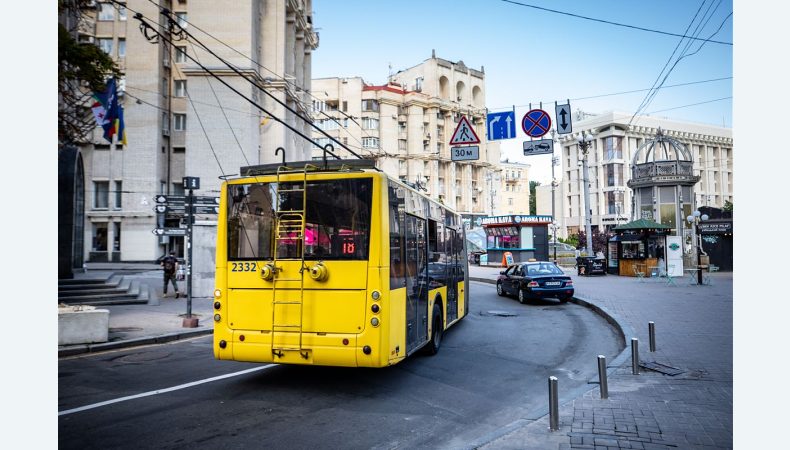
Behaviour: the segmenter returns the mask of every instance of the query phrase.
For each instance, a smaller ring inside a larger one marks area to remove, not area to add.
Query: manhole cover
[[[518,316],[518,314],[513,312],[508,311],[496,310],[491,310],[486,312],[482,313],[482,315],[491,316],[507,317],[511,317]]]
[[[170,356],[171,352],[154,351],[152,352],[144,352],[127,355],[122,356],[114,360],[115,362],[128,363],[138,363],[159,360],[164,359]]]

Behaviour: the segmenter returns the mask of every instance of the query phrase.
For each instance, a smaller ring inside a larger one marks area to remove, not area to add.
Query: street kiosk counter
[[[525,262],[531,259],[542,261],[548,261],[549,255],[548,249],[549,239],[548,225],[552,222],[552,216],[520,215],[509,215],[482,218],[481,222],[486,236],[486,250],[488,257],[488,263],[500,265],[507,253],[511,253],[513,262]]]
[[[668,227],[664,225],[644,219],[640,219],[614,228],[616,235],[608,241],[609,261],[608,273],[615,273],[619,275],[632,277],[658,275],[662,269],[661,265],[665,263],[665,238]]]

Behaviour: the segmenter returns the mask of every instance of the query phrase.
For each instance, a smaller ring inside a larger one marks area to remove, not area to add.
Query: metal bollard
[[[601,399],[608,399],[608,386],[606,368],[606,359],[604,355],[598,355],[598,370],[600,386],[600,391]]]
[[[655,352],[656,347],[655,338],[655,326],[654,322],[651,321],[648,323],[649,327],[649,342],[650,352]]]
[[[631,338],[632,368],[632,372],[635,376],[639,374],[639,360],[638,339],[636,338]]]
[[[548,380],[549,392],[550,423],[550,431],[559,431],[558,392],[558,380],[555,376],[550,376]]]

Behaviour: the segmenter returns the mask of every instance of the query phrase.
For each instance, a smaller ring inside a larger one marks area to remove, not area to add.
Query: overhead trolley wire
[[[607,24],[649,32],[690,39],[732,46],[732,42],[719,41],[696,37],[657,30],[626,24],[605,20],[557,10],[552,9],[510,0],[501,0],[501,1],[512,4],[525,7],[541,10],[554,13]]]

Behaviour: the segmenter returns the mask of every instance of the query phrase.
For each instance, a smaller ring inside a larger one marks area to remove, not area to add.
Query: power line
[[[721,101],[734,98],[731,96],[720,98],[691,104],[680,106],[659,110],[648,113],[646,114],[652,114],[678,109],[694,106]]]
[[[645,88],[626,91],[588,96],[572,98],[568,99],[572,101],[594,99],[604,97],[622,95],[648,91],[649,91],[653,88]],[[724,77],[712,79],[681,83],[672,85],[662,86],[661,89],[665,89],[704,83],[728,80],[734,78],[731,76],[729,77]],[[524,104],[520,105],[511,105],[504,107],[490,108],[489,111],[505,110],[509,110],[515,107],[525,107],[529,104]],[[545,100],[541,103],[549,103],[554,100]],[[534,104],[540,103],[536,101],[531,103]]]
[[[617,26],[655,33],[708,42],[732,46],[734,43],[695,37],[657,30],[626,24],[609,21],[576,14],[528,4],[514,1],[512,0],[501,0],[504,2],[520,6],[541,10],[554,13],[578,18]]]

